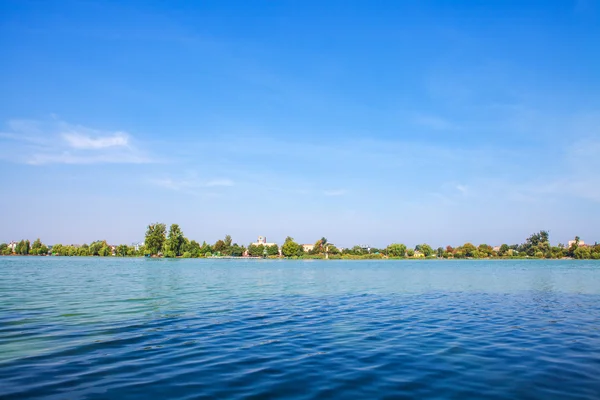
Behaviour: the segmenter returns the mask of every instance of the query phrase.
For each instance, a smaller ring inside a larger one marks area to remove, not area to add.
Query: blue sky
[[[148,222],[179,223],[187,237],[213,242],[227,234],[244,245],[261,235],[281,243],[287,234],[310,244],[322,236],[343,247],[359,243],[381,246],[394,242],[459,245],[467,241],[492,244],[520,242],[533,231],[549,229],[552,243],[565,242],[577,234],[586,242],[600,241],[600,3],[596,1],[416,1],[49,1],[0,1],[0,170],[2,178],[0,241],[40,237],[47,243],[73,243],[103,239],[116,243],[142,240]]]

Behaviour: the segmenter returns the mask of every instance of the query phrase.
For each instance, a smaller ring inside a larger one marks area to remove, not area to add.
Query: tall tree
[[[172,224],[170,227],[168,237],[166,243],[168,247],[170,252],[174,253],[174,256],[181,256],[184,251],[185,238],[181,229],[178,224]]]
[[[148,225],[145,237],[145,247],[148,253],[152,255],[156,255],[162,251],[166,240],[166,228],[165,224],[161,223],[156,223]]]
[[[300,244],[296,243],[292,237],[288,236],[285,240],[283,245],[282,246],[281,251],[282,249],[282,254],[286,257],[293,257],[300,256],[303,252],[303,248]]]
[[[538,233],[535,233],[526,239],[526,242],[519,246],[519,252],[524,252],[530,256],[534,256],[537,252],[541,251],[543,253],[550,251],[549,239],[549,235],[548,231],[543,230]]]
[[[220,239],[214,244],[213,248],[215,253],[216,252],[222,254],[227,250],[227,247],[224,241]]]
[[[33,243],[31,247],[31,254],[35,255],[39,255],[40,254],[40,250],[42,246],[41,240],[38,237]]]

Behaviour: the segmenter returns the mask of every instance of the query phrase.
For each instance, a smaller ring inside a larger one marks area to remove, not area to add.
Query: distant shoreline
[[[299,259],[362,260],[403,259],[415,260],[423,259],[600,259],[600,243],[587,244],[578,236],[564,244],[551,245],[548,230],[531,234],[522,244],[505,244],[494,246],[483,243],[476,246],[471,241],[455,247],[450,246],[434,248],[425,242],[412,247],[396,241],[380,249],[366,244],[340,248],[323,236],[313,244],[297,242],[289,235],[280,246],[275,242],[268,242],[266,236],[258,236],[257,240],[245,246],[235,243],[229,234],[212,244],[188,239],[177,224],[172,224],[168,230],[166,225],[161,222],[148,225],[143,242],[128,244],[111,244],[104,240],[97,240],[89,244],[64,244],[45,245],[39,238],[32,242],[23,238],[20,242],[0,243],[0,255],[76,256],[177,258],[252,259],[271,258]]]
[[[348,257],[331,257],[327,258],[323,257],[264,257],[242,256],[238,257],[234,256],[217,256],[192,258],[188,257],[172,257],[154,256],[150,257],[142,256],[124,256],[126,257],[112,255],[108,256],[82,256],[76,255],[72,256],[50,255],[36,255],[30,254],[26,255],[14,254],[8,255],[0,255],[0,257],[27,257],[50,258],[86,258],[109,259],[163,259],[167,260],[180,259],[213,260],[275,260],[298,261],[398,261],[462,261],[466,260],[473,261],[492,261],[529,260],[545,260],[550,261],[575,260],[600,261],[592,259],[579,259],[571,257],[551,258],[529,256],[497,257],[482,257],[478,258],[470,257],[459,258],[430,257],[362,257],[358,256]]]

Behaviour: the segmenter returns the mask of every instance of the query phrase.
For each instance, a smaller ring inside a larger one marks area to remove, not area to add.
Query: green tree
[[[127,245],[121,244],[122,245],[118,245],[116,249],[116,255],[120,257],[127,257],[128,255],[128,250],[129,250]]]
[[[236,243],[234,243],[231,247],[230,255],[236,257],[240,257],[244,255],[245,249],[244,247],[240,246]]]
[[[579,248],[580,241],[580,237],[579,236],[575,236],[574,241],[569,248],[567,252],[567,255],[570,257],[575,257],[575,251],[578,247]]]
[[[465,243],[462,247],[461,249],[465,256],[466,257],[474,257],[475,252],[477,249],[473,244],[469,243]]]
[[[578,247],[573,251],[574,258],[579,259],[590,259],[591,257],[591,252],[589,248],[587,247]]]
[[[30,241],[28,240],[22,240],[16,245],[15,249],[15,253],[21,255],[28,255],[30,251]]]
[[[303,249],[301,245],[297,243],[296,243],[292,237],[288,236],[285,240],[283,245],[282,246],[282,254],[286,257],[294,257],[302,255],[303,251]]]
[[[102,257],[106,257],[112,255],[112,251],[110,247],[107,245],[103,245],[100,249],[98,255]]]
[[[223,254],[227,249],[227,247],[224,241],[219,239],[214,245],[213,247],[213,251],[217,253]]]
[[[166,228],[165,224],[158,223],[148,225],[145,237],[145,247],[148,254],[155,255],[159,254],[163,249],[166,239]]]
[[[250,256],[255,257],[263,257],[265,248],[263,244],[258,245],[252,244],[251,243],[248,247],[248,251]]]
[[[420,251],[427,257],[428,257],[434,254],[434,249],[433,251],[432,247],[427,244],[422,244],[420,247]]]
[[[38,237],[32,244],[30,253],[34,255],[38,255],[40,254],[40,250],[42,246],[41,240]]]
[[[518,249],[519,252],[524,252],[530,256],[534,256],[536,252],[541,251],[544,253],[550,250],[549,241],[549,235],[548,231],[542,231],[533,234],[527,238],[525,243],[521,244]]]
[[[486,244],[480,244],[477,249],[482,257],[487,257],[492,256],[493,250],[494,249],[490,246]]]
[[[201,253],[201,248],[199,244],[199,243],[194,240],[192,240],[189,244],[187,250],[192,258],[196,258],[200,257]]]
[[[361,246],[355,245],[355,247],[354,245],[350,251],[350,253],[353,255],[357,255],[357,256],[366,254],[367,252],[365,248],[364,250]]]
[[[279,248],[277,244],[274,244],[270,246],[267,246],[267,254],[270,256],[279,256]]]
[[[444,254],[444,248],[442,247],[438,247],[437,251],[436,249],[436,254],[438,258],[442,258]]]
[[[166,245],[168,246],[170,252],[171,252],[176,256],[181,256],[183,253],[183,249],[185,242],[185,238],[180,228],[177,224],[172,224],[170,227],[168,237],[166,241]]]
[[[322,236],[322,238],[316,241],[311,252],[310,253],[315,255],[320,254],[324,254],[326,251],[327,246],[328,242],[326,238]]]
[[[330,247],[332,246],[325,237],[320,238],[315,244],[313,248],[309,253],[314,255],[323,254],[325,255],[325,259],[326,257],[327,259],[330,252]]]
[[[328,250],[327,251],[329,255],[338,255],[341,253],[339,249],[334,245],[333,244],[329,244],[328,246]],[[379,253],[379,250],[375,249],[378,253]]]
[[[232,242],[232,238],[230,235],[226,235],[224,240],[223,241],[225,245],[225,249],[223,250],[223,254],[230,256],[232,255],[232,246],[233,246]]]
[[[100,250],[104,247],[108,246],[107,242],[105,240],[99,241],[101,240],[99,240],[92,242],[89,246],[88,251],[90,256],[99,256],[100,254]]]
[[[393,243],[395,244],[390,244],[387,248],[387,253],[389,257],[405,257],[407,248],[404,244]]]
[[[204,241],[202,245],[200,250],[200,254],[205,257],[208,253],[208,256],[212,255],[212,251],[213,251],[212,247]]]
[[[507,255],[507,254],[509,250],[509,246],[506,244],[502,244],[498,253],[499,256],[503,256]]]
[[[51,250],[53,255],[62,255],[63,247],[63,245],[61,244],[57,244],[53,245]]]
[[[415,250],[411,248],[408,248],[406,252],[408,257],[413,257],[415,254]]]
[[[553,258],[557,258],[555,259],[561,258],[565,256],[565,249],[557,246],[553,246],[550,250],[550,257]]]

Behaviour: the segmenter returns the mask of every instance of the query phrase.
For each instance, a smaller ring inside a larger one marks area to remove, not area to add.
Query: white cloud
[[[101,137],[95,137],[95,138],[76,132],[71,133],[63,133],[62,136],[69,146],[76,149],[101,149],[111,147],[127,146],[129,141],[128,135],[122,132],[117,132],[112,135]]]
[[[79,125],[73,125],[55,118],[48,121],[12,120],[7,122],[9,132],[0,132],[0,143],[5,140],[7,144],[0,151],[0,158],[13,162],[34,165],[59,164],[101,164],[105,163],[132,164],[148,163],[153,161],[146,153],[136,146],[131,135],[121,131],[105,131],[94,129]]]

